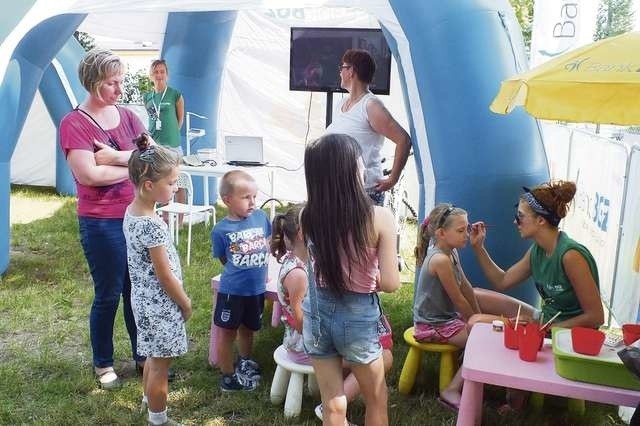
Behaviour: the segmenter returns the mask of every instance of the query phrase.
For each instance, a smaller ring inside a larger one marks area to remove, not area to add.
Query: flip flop
[[[440,405],[456,413],[457,413],[459,409],[459,405],[457,405],[449,401],[448,401],[441,397],[437,397],[436,400]]]

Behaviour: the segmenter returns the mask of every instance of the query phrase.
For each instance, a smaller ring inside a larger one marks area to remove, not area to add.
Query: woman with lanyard
[[[169,73],[166,61],[158,58],[151,63],[149,73],[155,89],[143,95],[145,107],[149,116],[148,128],[151,135],[156,142],[173,150],[181,156],[183,155],[181,144],[180,129],[183,123],[184,113],[184,100],[181,93],[167,84]],[[184,189],[179,189],[175,196],[176,202],[186,203],[186,194]],[[182,214],[178,221],[182,224]]]

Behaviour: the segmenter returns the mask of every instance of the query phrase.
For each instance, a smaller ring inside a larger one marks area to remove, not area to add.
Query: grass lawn
[[[142,390],[140,378],[136,376],[121,313],[117,316],[115,340],[116,369],[124,379],[124,386],[118,391],[100,391],[93,374],[88,329],[88,315],[93,293],[91,281],[79,242],[74,199],[56,196],[51,190],[14,186],[11,199],[24,208],[23,223],[13,223],[11,230],[11,256],[9,268],[0,280],[0,424],[73,425],[146,425],[146,417],[138,412]],[[269,400],[270,382],[275,368],[271,353],[281,342],[282,329],[269,327],[270,314],[265,313],[265,326],[255,340],[255,357],[263,368],[263,383],[254,393],[222,394],[219,388],[219,373],[207,364],[211,308],[210,278],[220,272],[220,264],[210,257],[209,229],[200,224],[194,226],[191,265],[183,264],[185,286],[193,301],[194,313],[187,326],[190,342],[189,353],[174,363],[179,378],[170,385],[169,405],[170,416],[191,425],[318,425],[312,409],[319,402],[305,396],[301,416],[293,420],[284,419],[281,406],[272,406]],[[390,393],[389,412],[391,425],[455,425],[455,414],[440,407],[435,400],[437,393],[437,359],[427,356],[412,396],[400,396],[397,391],[397,381],[407,349],[401,338],[403,330],[411,325],[412,285],[408,284],[392,295],[382,295],[383,304],[395,333],[394,366],[387,378]],[[567,418],[565,401],[548,398],[543,413],[529,412],[499,416],[493,408],[504,400],[504,390],[489,387],[486,392],[483,424],[489,425],[611,425],[622,424],[617,418],[616,407],[587,403],[586,416],[576,419]],[[364,408],[361,401],[350,404],[348,416],[351,421],[362,425]],[[24,220],[24,215],[46,213],[52,203],[58,203],[49,216],[31,221]],[[414,237],[406,237],[405,259],[410,260]],[[183,259],[186,251],[186,232],[182,232],[179,250]],[[218,218],[225,214],[220,208]],[[409,280],[409,273],[402,276]]]

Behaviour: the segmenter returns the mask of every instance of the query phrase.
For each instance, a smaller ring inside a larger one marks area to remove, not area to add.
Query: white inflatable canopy
[[[276,175],[275,195],[278,199],[295,201],[304,200],[306,195],[302,166],[304,143],[320,136],[324,132],[326,93],[288,91],[290,26],[358,28],[379,28],[378,20],[370,14],[360,9],[345,7],[318,7],[245,10],[238,13],[224,68],[217,132],[217,140],[222,141],[226,135],[258,135],[264,138],[266,159],[271,165],[280,166]],[[56,127],[47,114],[40,97],[36,96],[11,161],[11,178],[13,183],[48,186],[55,186],[55,138]],[[115,49],[138,49],[150,46],[160,55],[167,19],[167,12],[91,12],[78,29],[94,36],[99,46]],[[392,69],[391,95],[380,97],[395,118],[408,130],[407,117],[395,60]],[[414,163],[410,161],[406,170],[412,205],[417,205],[417,180]],[[261,181],[261,198],[268,198],[269,182]],[[388,157],[393,156],[393,144],[387,143],[384,154]],[[146,112],[138,108],[142,121],[146,124]],[[139,64],[128,71],[137,72]],[[334,101],[340,98],[342,94],[334,94]],[[185,99],[188,112],[190,99]],[[222,152],[222,143],[217,148]]]

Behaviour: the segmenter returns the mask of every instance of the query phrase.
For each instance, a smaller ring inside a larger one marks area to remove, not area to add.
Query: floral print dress
[[[127,258],[132,287],[131,292],[131,302],[138,332],[137,351],[139,355],[150,357],[173,357],[181,355],[187,352],[187,339],[185,325],[179,306],[167,295],[156,276],[150,256],[149,249],[155,247],[164,246],[167,251],[171,270],[177,279],[182,283],[182,276],[180,262],[175,248],[170,239],[167,226],[159,217],[139,216],[132,216],[127,209],[123,223],[123,229],[127,246]]]
[[[282,265],[279,274],[277,287],[278,293],[278,298],[282,308],[284,316],[283,321],[285,328],[283,340],[283,345],[287,351],[304,354],[304,349],[302,335],[286,321],[286,316],[293,317],[293,311],[289,303],[289,295],[283,284],[284,279],[290,271],[296,268],[300,268],[306,272],[306,264],[291,252],[287,252],[282,261]]]

